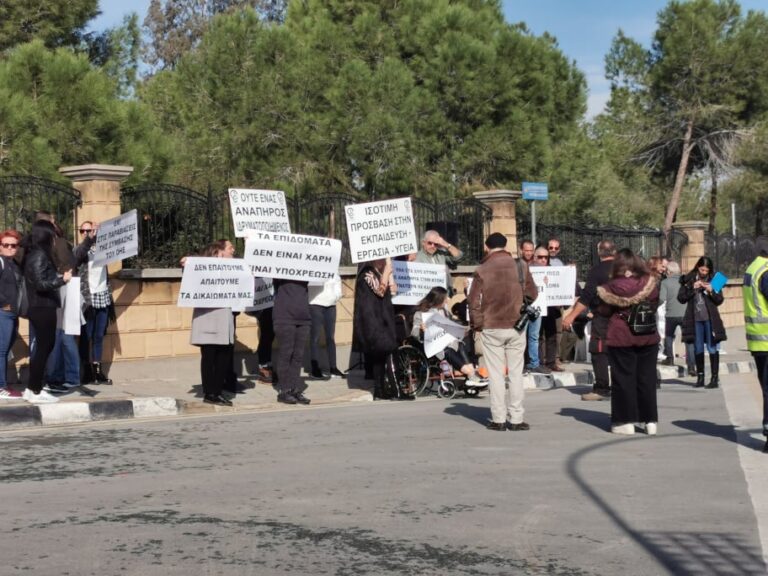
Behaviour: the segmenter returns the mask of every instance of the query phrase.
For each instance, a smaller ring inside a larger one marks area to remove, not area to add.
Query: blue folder
[[[719,293],[726,284],[728,279],[725,275],[718,271],[713,277],[710,284],[714,292]]]

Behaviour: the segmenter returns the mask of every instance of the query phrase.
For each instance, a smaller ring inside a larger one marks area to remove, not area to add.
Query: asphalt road
[[[403,574],[424,575],[549,574],[554,575],[765,574],[756,520],[721,391],[703,391],[673,384],[662,390],[660,436],[617,437],[607,433],[609,404],[580,402],[576,389],[529,393],[526,405],[531,432],[489,432],[482,425],[488,414],[486,396],[476,400],[435,400],[287,410],[280,412],[82,426],[0,434],[2,497],[0,532],[0,574],[9,575],[262,575],[271,574],[354,575]]]

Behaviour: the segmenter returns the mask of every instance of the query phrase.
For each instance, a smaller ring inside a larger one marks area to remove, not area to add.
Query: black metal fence
[[[28,176],[5,176],[0,178],[0,230],[9,229],[15,229],[26,233],[32,222],[35,211],[40,210],[48,211],[55,216],[57,222],[65,232],[67,238],[73,239],[76,208],[81,205],[81,196],[78,190],[54,181]]]
[[[121,212],[137,209],[140,226],[140,255],[124,262],[125,268],[176,267],[180,257],[198,251],[214,238],[235,238],[227,191],[201,193],[191,189],[165,184],[149,184],[123,188],[121,192]],[[458,244],[466,254],[462,263],[475,264],[481,259],[483,242],[488,232],[492,215],[491,209],[475,199],[458,199],[436,204],[417,198],[412,198],[417,235],[423,233],[430,222],[452,222],[458,230]],[[370,201],[366,198],[346,193],[332,193],[288,198],[292,230],[296,233],[333,237],[342,240],[341,265],[351,265],[344,209],[345,205]],[[239,238],[235,244],[241,252],[244,242]]]
[[[544,244],[550,238],[559,238],[561,245],[560,259],[565,263],[575,263],[578,269],[578,277],[583,279],[591,267],[599,262],[596,245],[602,240],[612,240],[618,249],[629,248],[637,254],[645,258],[662,255],[679,261],[682,251],[688,240],[684,233],[677,231],[671,233],[669,242],[665,242],[665,237],[661,230],[649,228],[628,229],[615,227],[587,227],[556,224],[536,223],[537,243]],[[517,223],[518,243],[531,238],[531,221],[522,221]]]
[[[749,265],[757,255],[756,242],[759,237],[735,235],[728,233],[712,235],[707,233],[705,240],[706,244],[706,255],[712,258],[716,272],[719,271],[731,279],[741,278]]]

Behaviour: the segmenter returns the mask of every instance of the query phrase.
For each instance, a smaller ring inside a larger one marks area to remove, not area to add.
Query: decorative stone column
[[[688,239],[688,243],[682,248],[681,260],[680,264],[682,273],[685,274],[693,268],[700,257],[705,255],[706,251],[706,247],[705,232],[708,226],[708,222],[704,221],[686,221],[684,222],[677,222],[672,225],[673,229],[685,233]]]
[[[74,188],[81,192],[82,205],[77,209],[75,225],[77,229],[83,221],[101,222],[121,215],[120,194],[120,183],[133,173],[133,167],[95,164],[88,165],[61,167],[58,171],[72,180]],[[121,262],[109,264],[109,272],[114,272],[121,269]],[[74,243],[80,242],[80,238],[75,238]]]
[[[522,197],[522,192],[513,190],[490,190],[473,193],[473,197],[489,206],[492,211],[492,220],[490,226],[490,233],[498,232],[504,234],[508,241],[507,250],[516,255],[518,249],[517,244],[516,213],[516,201]]]

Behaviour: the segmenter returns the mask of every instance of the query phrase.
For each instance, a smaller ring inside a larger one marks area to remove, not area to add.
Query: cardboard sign
[[[445,266],[441,265],[398,261],[392,261],[394,279],[397,286],[397,294],[392,299],[393,304],[400,305],[412,305],[417,304],[436,285],[447,289],[446,282]]]
[[[181,307],[204,308],[231,308],[237,310],[242,310],[253,304],[254,296],[254,283],[253,276],[249,267],[243,259],[196,257],[188,257],[185,263],[177,305]]]
[[[418,252],[412,207],[410,198],[402,198],[375,202],[350,205],[345,207],[345,212],[352,262],[356,263]]]
[[[575,297],[576,277],[577,270],[575,266],[557,266],[537,267],[531,266],[530,270],[535,282],[539,285],[545,282],[546,286],[546,304],[551,307],[560,306],[569,307],[573,305]]]
[[[138,246],[138,231],[137,210],[134,209],[115,218],[102,222],[98,227],[93,260],[93,265],[104,265],[137,255],[139,253]]]
[[[251,232],[246,242],[245,253],[245,260],[251,266],[254,275],[261,277],[304,281],[314,284],[320,284],[332,278],[338,271],[342,245],[340,240],[314,236],[261,232]]]
[[[245,309],[246,312],[253,312],[263,310],[274,306],[274,288],[272,279],[268,278],[254,277],[254,295],[253,304]]]
[[[70,335],[80,336],[81,332],[81,303],[80,278],[77,276],[73,276],[68,283],[61,288],[61,293],[64,310],[62,321],[64,333]]]
[[[538,308],[541,316],[543,317],[547,317],[547,308],[548,304],[547,297],[547,289],[548,279],[545,273],[541,273],[533,274],[534,268],[531,266],[530,270],[538,291],[538,295],[536,300],[532,304],[533,308]],[[537,267],[536,270],[546,270],[546,267]]]
[[[462,339],[465,333],[465,327],[447,318],[442,314],[438,312],[430,312],[422,314],[422,319],[425,325],[424,338],[424,350],[425,354],[428,358],[434,356],[442,351],[453,342]]]
[[[231,188],[229,192],[230,205],[236,237],[246,237],[249,232],[275,232],[290,233],[290,224],[285,195],[283,191],[241,189]]]

